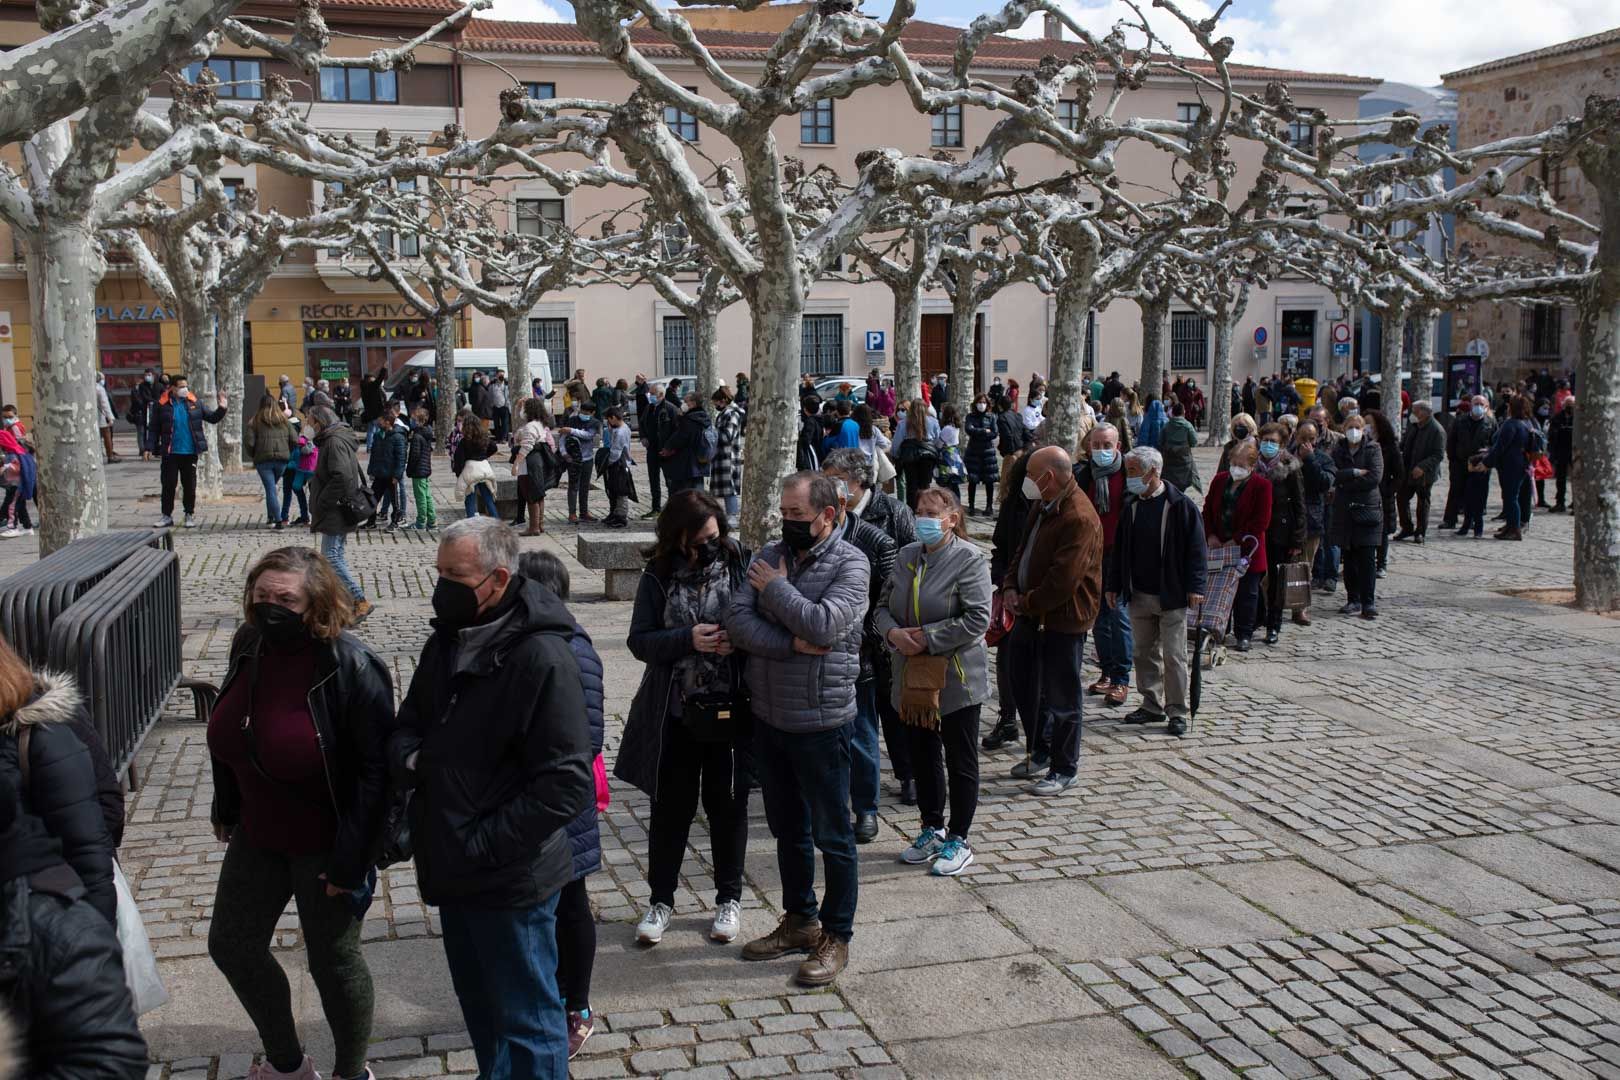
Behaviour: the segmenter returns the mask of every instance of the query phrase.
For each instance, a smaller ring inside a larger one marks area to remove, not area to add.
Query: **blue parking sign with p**
[[[865,351],[872,353],[885,352],[885,332],[880,330],[866,332],[866,342]]]

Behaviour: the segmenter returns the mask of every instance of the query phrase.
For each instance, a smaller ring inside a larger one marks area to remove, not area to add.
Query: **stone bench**
[[[579,562],[586,568],[605,571],[605,596],[612,600],[633,600],[645,563],[644,551],[656,541],[655,534],[649,532],[631,533],[618,532],[610,533],[582,532],[577,539],[577,554]]]

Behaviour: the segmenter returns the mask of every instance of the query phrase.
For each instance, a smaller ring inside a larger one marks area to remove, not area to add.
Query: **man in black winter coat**
[[[1489,403],[1483,395],[1476,395],[1458,415],[1451,427],[1446,440],[1446,454],[1449,470],[1448,491],[1440,528],[1451,529],[1456,528],[1464,511],[1469,459],[1476,454],[1488,451],[1494,441],[1497,424],[1489,414]]]
[[[1395,537],[1396,541],[1410,538],[1417,544],[1424,543],[1429,518],[1431,491],[1446,455],[1447,437],[1441,425],[1434,420],[1432,408],[1427,401],[1416,401],[1411,408],[1411,421],[1402,435],[1400,459],[1406,465],[1397,490],[1400,531]],[[1412,516],[1411,501],[1415,494],[1417,501],[1416,518]]]
[[[566,1077],[569,1044],[564,1009],[557,987],[556,915],[559,891],[574,877],[567,828],[594,800],[593,752],[580,673],[570,645],[574,622],[555,594],[517,574],[517,533],[497,518],[481,516],[458,521],[444,530],[438,551],[433,630],[424,648],[389,743],[389,763],[400,786],[415,789],[409,816],[421,899],[440,908],[446,956],[481,1074],[491,1076],[502,1061],[513,1076]]]
[[[45,1080],[140,1078],[146,1074],[148,1051],[137,1025],[124,977],[121,948],[114,928],[87,902],[85,889],[77,874],[62,859],[59,842],[32,816],[21,812],[16,787],[0,771],[0,1001],[18,1027],[25,1066],[16,1075]],[[0,1044],[0,1071],[5,1071],[6,1046]]]

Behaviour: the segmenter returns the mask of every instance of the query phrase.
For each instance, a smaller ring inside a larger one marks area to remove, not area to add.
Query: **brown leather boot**
[[[801,963],[795,979],[800,986],[817,987],[830,985],[847,965],[849,944],[823,932],[811,956]]]
[[[539,514],[535,504],[531,503],[527,505],[527,518],[528,526],[522,535],[530,537],[540,535],[539,521],[538,523]]]
[[[781,919],[776,929],[769,934],[746,944],[742,950],[742,957],[746,960],[755,961],[774,960],[789,953],[813,951],[822,939],[821,927],[818,919],[789,914]]]

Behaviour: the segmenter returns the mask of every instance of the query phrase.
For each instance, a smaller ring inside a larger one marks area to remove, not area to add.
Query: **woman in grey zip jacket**
[[[916,514],[918,542],[901,549],[876,615],[877,628],[894,655],[893,700],[907,734],[915,773],[923,830],[899,858],[909,864],[932,864],[933,875],[957,875],[974,861],[968,838],[979,790],[978,745],[980,707],[989,696],[985,634],[990,624],[993,589],[986,555],[967,540],[962,505],[951,492],[934,486],[919,493]],[[945,816],[947,772],[949,776],[949,824]]]

